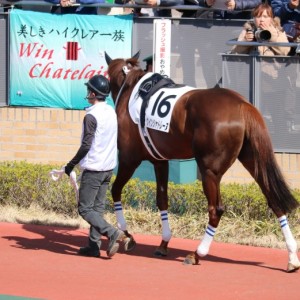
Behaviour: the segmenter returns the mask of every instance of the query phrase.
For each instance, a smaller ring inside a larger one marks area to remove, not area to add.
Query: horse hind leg
[[[199,263],[199,258],[207,255],[208,253],[219,223],[223,213],[224,209],[221,199],[220,190],[220,180],[211,170],[206,170],[205,172],[201,172],[202,176],[202,180],[203,188],[205,194],[208,201],[208,205],[209,221],[203,237],[195,252],[188,254],[183,263],[187,265],[190,264],[195,265]]]
[[[261,174],[258,174],[256,181],[260,187],[268,202],[269,207],[271,208],[277,217],[280,225],[283,236],[285,240],[288,253],[288,259],[287,272],[294,272],[300,268],[300,262],[297,253],[297,243],[290,229],[286,215],[278,207],[274,207],[270,198],[270,194],[268,190],[265,186],[265,184]],[[239,159],[244,166],[249,172],[254,179],[255,177],[254,159],[252,151],[248,148],[244,146],[244,151],[241,152]]]
[[[298,258],[297,251],[297,243],[295,239],[294,238],[289,226],[287,218],[285,215],[284,215],[279,218],[278,219],[279,222],[281,227],[282,233],[285,239],[287,248],[288,250],[289,259],[287,267],[287,271],[288,273],[293,272],[299,269],[300,267],[300,262]]]

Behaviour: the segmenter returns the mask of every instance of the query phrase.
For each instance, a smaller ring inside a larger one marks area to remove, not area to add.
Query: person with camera
[[[253,9],[252,13],[253,19],[248,21],[244,24],[243,29],[239,36],[237,40],[242,41],[248,42],[261,41],[259,42],[265,41],[283,43],[288,43],[288,39],[286,34],[283,30],[280,24],[280,19],[273,15],[272,7],[266,3],[261,3]],[[284,56],[289,54],[290,47],[277,46],[271,45],[261,45],[257,46],[247,45],[235,45],[231,51],[231,53],[243,54],[247,54],[258,51],[260,55],[282,55]]]
[[[295,103],[294,98],[295,92],[289,80],[289,76],[286,72],[285,63],[282,58],[277,58],[274,56],[287,56],[290,51],[289,42],[286,34],[280,24],[280,19],[273,15],[272,7],[268,3],[263,3],[254,8],[252,14],[254,19],[248,21],[244,24],[243,29],[237,40],[241,42],[249,42],[249,45],[242,44],[234,46],[230,53],[237,54],[258,54],[265,57],[259,60],[260,79],[259,84],[260,97],[259,108],[264,116],[269,128],[274,133],[273,140],[274,146],[281,137],[279,133],[288,130],[286,121],[290,116],[290,109]],[[285,117],[278,117],[278,111],[287,113]],[[256,42],[252,46],[250,42]],[[273,43],[281,43],[278,45]],[[272,44],[267,44],[272,41]]]

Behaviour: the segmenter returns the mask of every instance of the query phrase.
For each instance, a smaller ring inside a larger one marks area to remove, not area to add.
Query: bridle
[[[129,62],[128,65],[123,66],[122,71],[124,75],[124,79],[122,84],[115,101],[115,110],[117,107],[117,105],[119,101],[121,95],[125,86],[125,84],[127,80],[128,77],[127,76],[130,72],[130,71],[134,69],[136,70],[140,69],[136,66],[132,67],[132,66]]]

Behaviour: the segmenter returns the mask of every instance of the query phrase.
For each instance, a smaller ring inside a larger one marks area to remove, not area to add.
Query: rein
[[[144,117],[143,118],[143,123],[139,122],[138,129],[139,127],[140,136],[145,146],[149,153],[154,159],[161,160],[167,160],[167,158],[166,158],[159,153],[151,139],[147,129],[145,126]],[[128,68],[127,66],[123,66],[122,70],[125,76],[124,80],[119,91],[115,101],[115,110],[117,109],[117,105],[126,83],[128,77],[127,76],[130,71],[134,69],[136,70],[140,68],[136,68],[138,67]],[[147,101],[143,101],[144,104],[149,102]],[[146,106],[143,109],[145,114],[145,112]],[[163,81],[165,85],[165,81],[161,80]],[[150,97],[150,93],[148,96]],[[131,66],[131,64],[128,65]]]
[[[119,91],[115,101],[115,111],[117,107],[117,105],[118,103],[121,95],[123,91],[127,78],[128,73],[133,69],[137,69],[138,68],[134,67],[130,69],[126,66],[125,65],[122,69],[123,72],[125,76],[125,78]]]

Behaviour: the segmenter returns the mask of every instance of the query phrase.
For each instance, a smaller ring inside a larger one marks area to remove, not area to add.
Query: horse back
[[[241,117],[240,112],[241,106],[250,105],[242,96],[232,90],[220,88],[213,88],[211,89],[198,89],[190,91],[185,94],[179,99],[174,108],[171,121],[171,127],[176,125],[178,131],[179,130],[185,131],[188,127],[191,130],[203,126],[210,126],[216,123],[224,123],[241,122]],[[185,121],[183,122],[178,122],[178,120]]]
[[[172,114],[169,132],[165,133],[154,130],[150,130],[150,134],[153,141],[157,144],[160,151],[170,158],[180,158],[182,159],[194,157],[194,147],[205,149],[209,143],[212,150],[222,146],[221,141],[228,143],[232,142],[237,143],[241,146],[243,141],[244,129],[244,122],[241,116],[241,107],[244,105],[251,105],[242,96],[235,92],[227,89],[217,88],[212,89],[198,89],[192,90],[182,95],[175,104]],[[175,144],[177,149],[176,154],[180,153],[180,157],[172,157],[173,152],[172,148]]]

